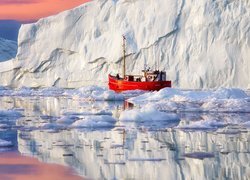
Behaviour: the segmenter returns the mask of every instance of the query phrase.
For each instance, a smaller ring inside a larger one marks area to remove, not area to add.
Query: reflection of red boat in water
[[[115,77],[109,74],[109,88],[112,90],[117,91],[134,90],[138,89],[139,90],[148,90],[150,91],[159,90],[166,87],[171,87],[171,81],[167,81],[166,78],[166,72],[164,71],[159,71],[157,70],[153,71],[147,70],[143,70],[143,75],[126,75],[125,70],[125,53],[126,55],[125,46],[125,38],[123,35],[123,53],[124,51],[123,58],[123,77],[120,77],[118,73]]]

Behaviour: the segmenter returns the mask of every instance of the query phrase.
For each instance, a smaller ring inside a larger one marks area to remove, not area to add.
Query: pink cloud
[[[91,0],[0,0],[0,20],[3,19],[12,19],[22,21],[31,21],[35,20],[58,13],[65,10],[73,8]]]

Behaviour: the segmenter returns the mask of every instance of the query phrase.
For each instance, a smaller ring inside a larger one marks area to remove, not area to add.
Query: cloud
[[[39,0],[0,0],[0,5],[4,5],[7,4],[5,5],[14,4],[32,4],[40,2]]]

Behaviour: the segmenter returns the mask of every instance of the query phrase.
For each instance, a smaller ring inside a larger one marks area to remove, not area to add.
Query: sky
[[[35,21],[40,18],[49,16],[55,14],[56,14],[62,11],[73,8],[91,0],[0,0],[0,20],[15,20],[23,22]]]

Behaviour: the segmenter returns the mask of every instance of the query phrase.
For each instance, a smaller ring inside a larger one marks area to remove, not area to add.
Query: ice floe
[[[102,110],[92,109],[91,111],[85,112],[66,112],[63,114],[69,116],[73,116],[88,115],[112,115],[112,112],[110,111]]]
[[[116,119],[115,119],[111,116],[105,115],[101,115],[103,116],[86,116],[81,119],[74,122],[71,126],[71,127],[76,128],[110,128],[114,127],[115,123],[116,123]]]
[[[178,125],[180,119],[176,114],[172,113],[170,113],[162,112],[156,109],[149,106],[148,106],[141,109],[136,109],[124,110],[120,115],[119,119],[121,123],[121,125],[125,126],[126,129],[137,128],[141,128],[149,130],[157,130],[174,127]]]
[[[172,88],[166,88],[157,92],[133,91],[129,91],[118,93],[111,91],[104,87],[91,86],[75,89],[47,88],[38,89],[24,88],[13,90],[7,87],[0,87],[0,95],[4,96],[30,97],[34,96],[41,97],[61,97],[66,98],[71,101],[78,102],[79,108],[70,108],[62,109],[55,114],[41,114],[38,120],[22,119],[16,123],[20,126],[33,129],[54,129],[77,128],[86,128],[84,127],[97,128],[114,127],[121,126],[127,129],[132,128],[138,129],[143,128],[150,130],[156,130],[168,128],[177,128],[183,130],[215,130],[230,125],[234,126],[239,125],[245,127],[249,127],[250,105],[250,97],[244,90],[229,88],[221,88],[217,90],[184,90]],[[18,108],[11,110],[0,110],[0,117],[16,117],[15,120],[23,115]],[[133,103],[134,107],[128,107],[122,103],[128,98],[127,102]],[[6,125],[6,122],[1,123]]]
[[[107,101],[124,100],[124,95],[116,93],[113,91],[103,87],[94,86],[90,86],[88,87],[83,87],[78,89],[74,91],[69,92],[65,92],[65,94],[70,96],[77,97],[89,100],[104,101],[102,100]]]
[[[151,105],[149,106],[155,107],[160,110],[174,112],[250,112],[250,97],[243,90],[239,89],[235,89],[231,88],[232,89],[221,88],[217,90],[203,90],[205,91],[197,90],[183,90],[171,88],[165,88],[157,92],[149,92],[136,97],[133,97],[127,100],[136,105],[143,107],[146,105]]]
[[[81,112],[64,112],[62,117],[56,120],[56,123],[61,124],[68,125],[72,125],[72,127],[94,127],[96,124],[98,128],[99,127],[109,126],[111,125],[107,124],[114,120],[115,119],[109,118],[112,117],[112,113],[111,111],[101,110],[91,109],[93,110]],[[91,121],[93,121],[93,124],[91,124]],[[105,122],[109,122],[107,123]],[[100,122],[101,121],[103,122]]]
[[[122,112],[119,119],[122,121],[158,121],[175,120],[179,120],[179,119],[176,115],[170,114],[163,112],[161,112],[151,107],[147,107],[149,106],[146,107],[142,109],[136,109],[126,110]]]
[[[250,113],[214,113],[208,112],[210,113],[188,113],[180,114],[180,118],[181,120],[178,126],[174,127],[185,131],[204,131],[202,130],[210,131],[214,131],[222,128],[227,126],[231,127],[235,127],[237,128],[238,126],[247,127],[247,125],[250,121]]]
[[[113,91],[105,87],[93,86],[88,86],[77,89],[65,89],[53,87],[47,88],[34,89],[32,88],[24,87],[17,89],[10,89],[6,87],[0,87],[0,96],[16,96],[25,97],[29,96],[48,97],[54,97],[63,96],[81,99],[89,101],[117,101],[124,100],[126,96],[132,97],[134,93],[135,95],[139,92],[138,91],[123,93],[125,94],[116,93]]]

